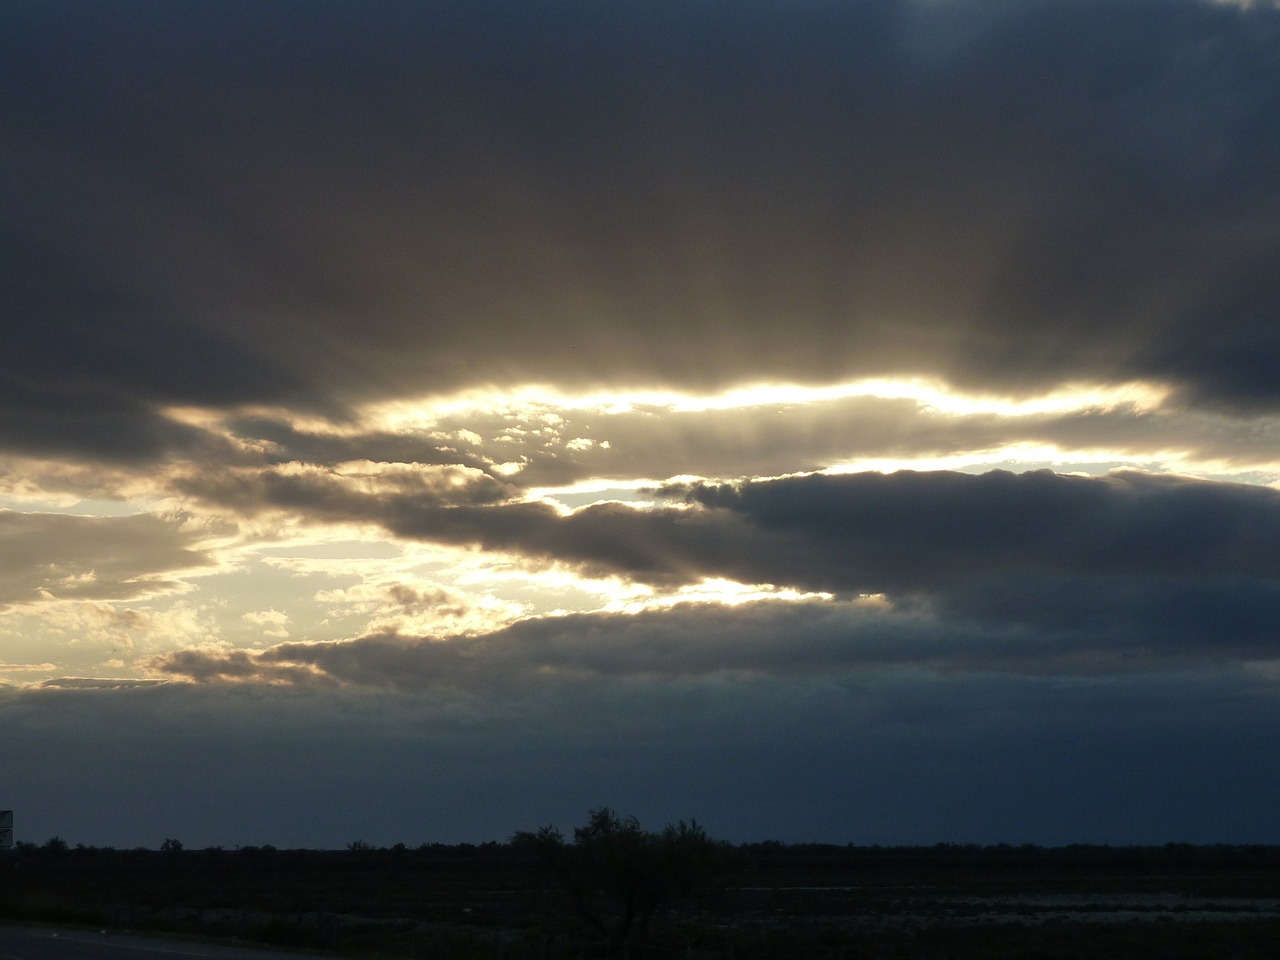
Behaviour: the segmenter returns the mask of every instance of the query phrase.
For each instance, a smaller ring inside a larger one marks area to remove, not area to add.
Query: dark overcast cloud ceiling
[[[1169,0],[1099,4],[1050,3],[950,13],[965,41],[943,45],[911,4],[371,4],[169,6],[149,4],[35,6],[5,13],[4,85],[14,91],[4,128],[2,243],[24,259],[6,281],[12,328],[38,338],[0,362],[7,380],[37,375],[71,398],[88,388],[118,394],[121,417],[133,401],[219,403],[287,399],[302,403],[500,379],[705,384],[764,378],[823,380],[894,371],[943,374],[959,382],[1029,386],[1076,378],[1168,377],[1217,400],[1269,402],[1275,391],[1277,281],[1280,75],[1275,11]]]
[[[0,614],[0,769],[25,771],[8,800],[74,840],[67,776],[83,780],[80,796],[156,799],[107,841],[146,842],[157,811],[180,811],[197,833],[240,812],[195,811],[191,796],[242,802],[262,831],[207,842],[263,842],[296,827],[301,844],[332,839],[332,823],[294,809],[300,796],[331,795],[403,831],[433,798],[445,838],[489,839],[620,795],[665,818],[727,810],[741,830],[865,838],[1007,840],[1011,822],[1037,839],[1269,837],[1274,781],[1280,531],[1275,406],[1280,397],[1280,10],[1197,0],[463,1],[230,0],[218,4],[72,0],[4,5],[0,21]],[[718,388],[785,380],[816,386],[901,373],[937,379],[876,389],[706,396]],[[1167,776],[1211,778],[1222,789],[1170,791]],[[1251,817],[1217,833],[1213,817],[1235,804]],[[470,387],[483,388],[434,408],[420,399]],[[694,806],[668,811],[654,793],[675,791]],[[968,811],[947,805],[967,789],[984,798]],[[992,397],[1053,391],[1022,407]]]
[[[565,685],[554,696],[450,695],[398,697],[236,688],[161,687],[126,696],[58,690],[0,692],[5,757],[26,774],[8,793],[29,827],[53,825],[72,838],[122,837],[155,846],[179,825],[189,846],[249,839],[286,848],[359,833],[375,844],[502,839],[516,826],[581,819],[584,797],[614,797],[648,823],[712,811],[707,829],[728,839],[900,843],[950,841],[1009,842],[1011,822],[1021,831],[1010,841],[1165,843],[1170,836],[1204,843],[1268,830],[1278,780],[1270,746],[1280,735],[1269,684],[1254,675],[1230,672],[1081,685],[974,676],[947,685],[921,684],[908,675],[823,683],[776,681],[739,686],[647,684]],[[1170,794],[1195,794],[1194,806],[1170,804]],[[790,812],[782,826],[770,811]],[[100,801],[86,810],[84,795]]]

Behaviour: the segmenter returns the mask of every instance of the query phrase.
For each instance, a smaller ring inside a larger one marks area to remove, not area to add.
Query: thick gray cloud
[[[682,613],[596,616],[520,624],[486,639],[435,644],[375,636],[347,644],[284,644],[263,653],[186,653],[164,663],[164,670],[193,678],[341,682],[421,689],[438,685],[503,685],[537,677],[542,669],[605,675],[781,671],[910,665],[931,670],[1087,674],[1174,667],[1199,662],[1271,660],[1277,653],[1272,625],[1280,610],[1280,497],[1273,489],[1127,471],[1100,478],[995,471],[982,475],[906,472],[819,476],[674,488],[689,504],[646,509],[605,503],[565,516],[545,505],[499,500],[488,502],[444,501],[413,490],[371,494],[321,474],[321,489],[306,496],[275,496],[270,485],[254,490],[265,499],[252,505],[284,507],[322,520],[355,519],[380,523],[399,537],[481,546],[574,565],[592,575],[618,575],[668,588],[715,578],[831,592],[845,598],[884,593],[893,615],[864,605],[810,603],[783,607],[685,608]]]
[[[9,7],[4,14],[1,80],[13,96],[2,131],[0,246],[4,254],[7,350],[0,383],[40,383],[69,414],[48,424],[45,444],[92,449],[75,405],[97,397],[97,417],[139,420],[119,441],[142,452],[177,441],[147,423],[155,404],[281,402],[339,413],[345,400],[493,382],[726,384],[761,378],[821,381],[868,373],[935,373],[967,385],[1031,387],[1073,379],[1169,378],[1203,401],[1241,405],[1274,401],[1278,157],[1277,11],[1188,0],[1128,0],[1114,4],[920,5],[910,3],[566,4],[303,4],[284,1],[203,8],[146,3]],[[4,440],[30,444],[16,420]]]
[[[1279,739],[1272,680],[1240,670],[1067,682],[971,676],[940,683],[908,670],[859,678],[756,679],[743,681],[562,683],[551,690],[406,696],[379,692],[175,684],[145,689],[0,691],[0,763],[7,772],[5,806],[16,811],[18,838],[153,847],[173,835],[189,846],[259,844],[340,848],[355,838],[375,843],[503,839],[516,829],[579,823],[586,809],[606,802],[654,824],[694,815],[716,835],[735,840],[783,839],[870,843],[997,842],[1273,842]]]
[[[248,472],[187,478],[183,491],[235,509],[284,508],[315,519],[377,521],[399,537],[477,545],[579,564],[593,573],[617,573],[657,583],[680,583],[715,577],[846,593],[931,591],[978,577],[1050,576],[1275,577],[1280,573],[1280,494],[1270,488],[1124,471],[1100,478],[997,471],[974,475],[946,471],[815,475],[732,484],[672,486],[665,493],[686,499],[687,505],[640,509],[616,503],[595,504],[567,516],[544,504],[512,501],[510,491],[483,475],[445,471],[391,474],[392,482],[372,489],[360,480],[320,470],[304,473]]]
[[[957,473],[904,471],[893,474],[822,475],[693,489],[690,497],[707,507],[750,520],[764,544],[790,547],[788,553],[769,555],[762,550],[725,562],[761,572],[790,563],[815,575],[778,580],[811,586],[893,588],[929,585],[979,574],[1120,574],[1193,576],[1232,574],[1273,577],[1280,571],[1280,495],[1268,488],[1204,482],[1127,470],[1105,478],[1060,476],[1043,470],[1019,474],[995,471],[978,476]]]
[[[125,463],[158,459],[174,449],[195,453],[209,453],[210,442],[200,432],[166,418],[144,404],[118,395],[114,389],[66,383],[66,379],[77,379],[74,374],[67,378],[55,375],[45,382],[31,382],[39,378],[18,377],[0,373],[0,439],[5,449],[30,456],[76,454],[102,461]],[[14,349],[29,356],[21,336],[15,338]]]

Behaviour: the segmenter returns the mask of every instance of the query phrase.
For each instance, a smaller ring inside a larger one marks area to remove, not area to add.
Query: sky
[[[1280,842],[1280,8],[1217,0],[226,0],[212,5],[129,0],[0,3],[0,808],[14,809],[16,838],[118,846],[308,846],[499,840],[606,804],[651,826],[693,817],[719,838],[872,844]]]

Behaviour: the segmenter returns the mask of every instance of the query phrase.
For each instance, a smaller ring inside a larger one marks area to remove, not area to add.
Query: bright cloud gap
[[[594,411],[603,414],[629,413],[641,407],[676,412],[703,412],[830,402],[861,397],[912,400],[921,406],[957,416],[984,413],[1011,416],[1129,407],[1142,412],[1157,409],[1169,395],[1169,389],[1159,384],[1133,381],[1121,384],[1066,384],[1045,394],[1023,397],[961,391],[933,378],[870,378],[823,386],[788,383],[770,383],[741,386],[710,395],[664,390],[568,393],[540,384],[514,388],[464,391],[450,396],[398,400],[373,404],[364,409],[365,422],[394,430],[428,429],[441,418],[479,411],[520,413],[530,408]]]

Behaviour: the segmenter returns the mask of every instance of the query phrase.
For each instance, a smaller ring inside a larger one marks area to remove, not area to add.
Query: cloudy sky
[[[223,0],[215,4],[61,0],[0,5],[0,807],[14,808],[18,838],[102,844],[326,846],[497,839],[607,803],[652,825],[693,815],[720,837],[872,843],[1280,841],[1280,10],[1263,0],[464,0]]]

